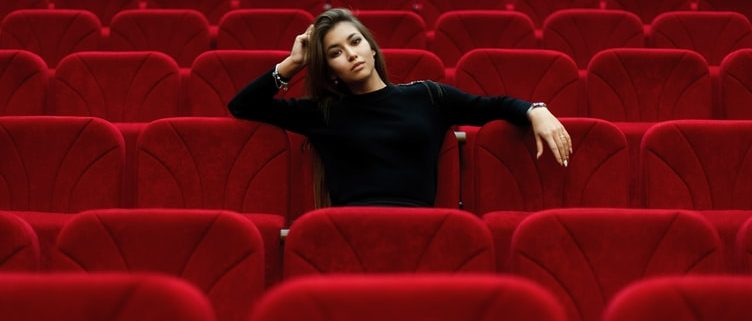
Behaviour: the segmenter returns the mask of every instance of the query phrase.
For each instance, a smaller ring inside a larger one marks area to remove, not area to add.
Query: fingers
[[[541,138],[537,135],[535,135],[536,145],[537,152],[536,157],[536,159],[539,159],[543,153],[543,144]]]
[[[568,163],[570,151],[570,146],[568,142],[569,141],[568,134],[563,130],[554,136],[554,138],[560,157],[561,155],[561,160],[560,164],[566,167],[568,166]]]
[[[563,165],[563,160],[556,141],[555,136],[551,135],[547,135],[549,136],[545,139],[549,146],[556,159],[557,162],[561,165]]]

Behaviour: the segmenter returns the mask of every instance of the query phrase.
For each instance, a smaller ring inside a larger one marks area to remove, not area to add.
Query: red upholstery
[[[18,116],[0,118],[0,180],[5,183],[0,185],[0,209],[41,211],[72,212],[93,208],[105,208],[118,207],[120,203],[122,177],[124,162],[124,152],[123,139],[112,125],[100,119],[81,117],[48,117],[44,116],[32,117]]]
[[[641,159],[645,204],[649,208],[685,208],[702,210],[717,209],[752,209],[752,179],[752,158],[750,158],[752,139],[752,121],[691,121],[687,120],[662,123],[651,128],[645,135],[642,146]]]
[[[140,0],[54,0],[55,8],[58,9],[72,9],[87,10],[95,14],[99,18],[103,25],[109,25],[114,15],[123,10],[134,9],[138,9]]]
[[[551,106],[552,112],[557,116],[571,117],[580,115],[580,103],[585,98],[580,96],[581,90],[577,67],[571,59],[562,53],[544,50],[484,49],[477,49],[468,53],[458,62],[455,74],[455,85],[460,89],[474,94],[499,96],[506,95],[530,101],[544,101]]]
[[[90,116],[100,117],[112,122],[145,122],[167,117],[178,116],[179,69],[175,62],[168,56],[158,52],[85,52],[71,55],[62,60],[51,80],[50,95],[51,114]]]
[[[39,242],[35,233],[29,224],[23,221],[22,219],[8,213],[0,212],[0,268],[1,274],[11,271],[26,272],[33,272],[38,270],[40,265],[40,249]]]
[[[722,243],[724,252],[723,255],[725,260],[724,264],[726,267],[726,273],[739,273],[744,271],[742,263],[739,256],[740,252],[737,245],[737,237],[740,236],[740,232],[746,221],[752,218],[752,211],[748,210],[708,210],[698,212],[702,215],[710,222],[718,233]]]
[[[679,48],[693,50],[701,54],[707,61],[709,65],[718,66],[726,55],[738,49],[752,47],[752,26],[745,16],[731,12],[673,12],[663,14],[656,18],[652,25],[650,39],[651,46],[659,48]]]
[[[324,277],[304,279],[287,283],[270,293],[262,302],[251,321],[336,320],[423,320],[446,321],[473,320],[483,321],[492,320],[565,321],[561,306],[545,291],[532,283],[512,277],[424,275],[414,276]]]
[[[558,11],[567,9],[582,8],[598,9],[600,6],[600,0],[558,0],[554,1],[546,0],[510,0],[513,4],[515,10],[523,12],[532,19],[537,27],[543,26],[546,19],[554,14]]]
[[[584,9],[560,10],[549,17],[543,27],[543,46],[547,49],[557,50],[563,52],[572,57],[579,69],[586,69],[589,62],[595,54],[605,49],[633,47],[640,48],[645,46],[645,36],[643,30],[643,24],[635,14],[625,11]]]
[[[485,213],[482,217],[487,226],[491,232],[493,238],[497,270],[498,273],[508,273],[510,269],[510,254],[512,237],[519,224],[526,218],[531,215],[531,212],[515,211],[493,211],[495,212]]]
[[[357,18],[370,30],[380,48],[427,49],[426,26],[422,18],[414,12],[404,11],[356,11]]]
[[[663,278],[642,282],[631,286],[618,295],[610,305],[604,317],[604,321],[630,321],[634,320],[647,321],[669,320],[682,321],[707,320],[724,321],[744,320],[749,318],[749,298],[752,294],[752,280],[748,277],[718,276],[708,277]]]
[[[46,97],[48,77],[47,67],[44,61],[39,57],[32,53],[21,50],[0,50],[0,91],[0,116],[17,115],[42,115],[44,112],[44,106]]]
[[[360,0],[329,0],[328,2],[332,8],[345,8],[356,11],[363,10],[395,10],[404,11],[415,10],[419,5],[419,1],[411,0],[384,0],[380,1]]]
[[[711,83],[707,64],[700,55],[692,51],[677,49],[608,49],[596,55],[588,66],[587,88],[589,103],[589,116],[603,118],[613,121],[648,122],[687,118],[700,119],[710,119],[712,115]]]
[[[119,13],[113,18],[109,43],[111,50],[130,51],[161,51],[174,58],[180,67],[189,67],[197,56],[203,52],[209,50],[210,40],[208,21],[198,12],[191,10],[166,10],[126,10]]]
[[[311,14],[305,11],[297,9],[247,9],[243,10],[234,10],[223,17],[220,23],[217,38],[217,49],[285,50],[289,51],[297,35],[302,34],[314,20]]]
[[[229,321],[246,320],[253,304],[262,294],[264,287],[264,253],[262,240],[256,227],[246,219],[234,213],[221,211],[155,210],[103,210],[80,213],[65,226],[58,237],[57,248],[53,262],[53,268],[58,271],[103,272],[155,272],[179,277],[190,282],[207,295],[213,305],[218,320]]]
[[[46,61],[49,67],[54,68],[62,58],[69,54],[80,51],[99,50],[101,38],[100,24],[96,16],[90,12],[79,10],[18,10],[8,15],[2,22],[0,36],[0,48],[11,49],[21,49],[34,52]]]
[[[398,84],[401,83],[407,83],[418,80],[432,80],[440,82],[444,81],[444,66],[440,59],[434,54],[428,51],[413,49],[382,49],[390,82]]]
[[[646,25],[650,23],[654,20],[653,19],[662,13],[672,11],[691,10],[694,0],[605,0],[605,7],[608,9],[618,9],[632,12],[638,15]]]
[[[438,20],[443,19],[439,16],[446,14],[453,14],[453,11],[465,11],[474,10],[492,12],[506,9],[506,5],[504,1],[494,0],[454,1],[456,0],[424,0],[420,2],[416,1],[417,6],[415,7],[417,11],[423,18],[429,29],[438,29]],[[494,34],[505,34],[502,30],[493,29],[493,27],[487,25],[485,29],[498,31]],[[470,28],[471,34],[474,28]]]
[[[225,13],[231,9],[232,0],[145,0],[146,7],[150,9],[191,9],[202,13],[211,24],[217,24]]]
[[[595,119],[562,119],[563,124],[572,138],[574,150],[567,168],[560,166],[546,145],[542,158],[536,160],[536,147],[530,129],[499,121],[488,123],[480,129],[472,149],[471,171],[463,176],[463,198],[466,210],[480,214],[498,210],[531,211],[549,208],[566,207],[626,207],[628,203],[628,158],[626,142],[623,134],[611,123]]]
[[[275,65],[289,55],[289,51],[254,51],[229,50],[225,51],[209,51],[199,56],[193,64],[187,86],[190,114],[197,116],[228,116],[227,104],[237,93],[249,83],[265,73],[270,72]],[[280,91],[279,98],[299,97],[304,95],[305,90],[305,72],[301,72],[290,81],[290,87],[287,93]]]
[[[23,9],[46,9],[48,6],[48,0],[17,0],[13,1],[4,1],[0,2],[0,20],[10,13],[16,10]]]
[[[741,264],[742,270],[748,274],[752,272],[752,219],[750,219],[740,228],[737,240],[736,248],[738,257]]]
[[[324,0],[295,0],[292,5],[289,1],[269,0],[239,0],[239,4],[240,8],[255,8],[253,9],[263,8],[292,9],[290,8],[306,10],[314,16],[315,16],[322,12],[325,8],[329,8]]]
[[[460,11],[446,13],[437,21],[434,41],[431,48],[442,60],[447,68],[455,67],[462,55],[475,48],[536,48],[536,42],[533,24],[523,13],[513,12],[491,11]],[[492,30],[495,32],[478,32],[478,30]]]
[[[742,13],[752,20],[752,2],[745,0],[698,0],[698,9],[702,10],[732,11]]]
[[[641,208],[644,204],[641,180],[642,179],[639,166],[640,162],[641,143],[644,136],[648,129],[658,123],[652,122],[619,122],[614,124],[625,136],[627,142],[629,158],[630,196],[630,207]]]
[[[186,321],[212,321],[216,320],[206,298],[193,287],[174,279],[155,275],[124,275],[120,274],[84,275],[43,275],[21,274],[2,274],[0,278],[0,313],[5,321],[36,321],[40,320],[81,321],[115,320],[124,321],[150,321],[163,320]]]
[[[720,67],[720,73],[721,107],[721,111],[723,119],[743,119],[752,120],[752,107],[749,103],[752,99],[752,73],[748,72],[752,69],[752,49],[742,49],[727,56],[723,61]]]
[[[284,274],[286,278],[312,274],[349,273],[440,272],[489,272],[494,270],[493,252],[490,233],[479,219],[466,212],[450,209],[379,207],[333,207],[308,213],[294,222],[286,241],[284,261]]]
[[[565,307],[569,321],[598,321],[607,303],[617,292],[631,283],[646,278],[664,275],[676,275],[719,272],[720,258],[720,241],[710,225],[696,213],[672,210],[582,209],[549,210],[535,214],[522,222],[514,235],[512,243],[512,270],[518,274],[536,281],[552,292]]]
[[[460,205],[461,183],[459,145],[455,132],[451,130],[446,133],[442,147],[439,156],[438,163],[437,186],[436,197],[434,206],[440,208],[458,208]]]

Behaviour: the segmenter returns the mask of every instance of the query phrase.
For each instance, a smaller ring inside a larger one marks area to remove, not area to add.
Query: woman
[[[531,125],[535,134],[538,158],[543,153],[543,140],[548,144],[560,164],[566,167],[572,150],[571,139],[562,125],[547,109],[543,103],[532,103],[508,97],[485,97],[470,95],[449,86],[428,81],[399,85],[389,84],[382,55],[370,32],[346,9],[331,9],[318,16],[313,25],[295,39],[290,55],[272,69],[241,90],[228,106],[234,117],[265,122],[305,135],[321,157],[332,205],[419,206],[432,206],[435,198],[438,155],[447,130],[454,124],[481,125],[491,120],[502,119],[521,125]],[[285,90],[289,79],[306,66],[308,70],[307,84],[311,97],[307,99],[277,100],[272,97],[281,89]]]

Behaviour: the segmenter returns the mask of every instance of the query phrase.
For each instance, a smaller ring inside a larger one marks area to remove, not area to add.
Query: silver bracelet
[[[280,64],[276,64],[273,73],[272,71],[272,76],[275,82],[275,86],[279,89],[280,89],[284,92],[287,92],[289,85],[288,81],[283,80],[278,71],[279,65]]]
[[[526,113],[527,113],[528,117],[530,113],[533,109],[538,108],[547,108],[547,107],[546,103],[542,102],[533,102],[528,109]]]

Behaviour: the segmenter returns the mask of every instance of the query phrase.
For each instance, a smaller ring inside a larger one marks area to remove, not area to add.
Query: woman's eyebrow
[[[330,45],[327,49],[327,51],[335,47],[340,46],[337,44],[334,44]],[[350,34],[347,38],[347,40],[349,40],[355,36],[357,35],[357,33],[354,33]]]

